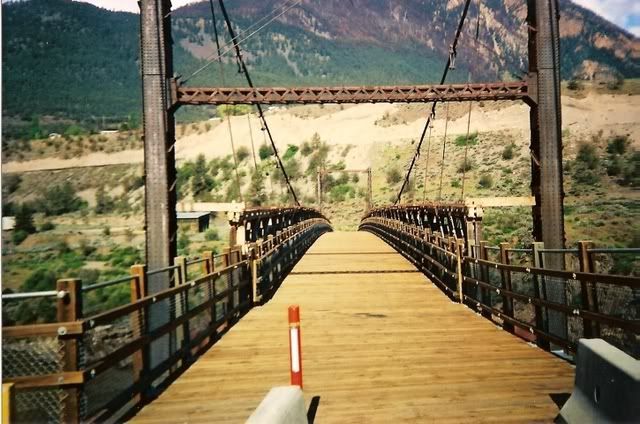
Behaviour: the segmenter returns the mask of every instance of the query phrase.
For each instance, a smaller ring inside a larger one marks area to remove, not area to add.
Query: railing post
[[[464,240],[460,239],[461,240],[457,240],[456,246],[457,268],[457,289],[459,298],[459,302],[464,304],[463,284],[464,280],[462,262],[463,258]]]
[[[503,314],[511,318],[514,318],[513,307],[513,299],[509,296],[505,294],[502,294],[503,304]],[[501,271],[502,289],[510,291],[512,290],[511,277],[510,271],[502,269]],[[509,257],[507,249],[509,248],[509,243],[502,242],[504,243],[500,243],[500,263],[507,265],[509,265]],[[510,332],[514,332],[514,325],[503,321],[503,328]]]
[[[12,424],[16,422],[15,409],[15,398],[14,383],[3,383],[2,388],[2,424]]]
[[[205,251],[203,252],[202,253],[202,260],[203,258],[202,267],[202,271],[203,275],[207,275],[213,272],[214,268],[214,263],[213,252],[211,251]]]
[[[130,285],[130,290],[131,304],[145,297],[147,292],[146,271],[146,265],[138,264],[130,267],[131,280]],[[141,349],[137,351],[132,355],[133,376],[133,384],[137,383],[144,375],[148,362],[148,345],[144,345]],[[144,313],[144,309],[141,309],[133,316],[132,327],[139,331],[139,336],[146,334],[146,318]],[[144,398],[145,390],[141,390],[139,395],[134,397],[135,401],[139,404],[146,399]]]
[[[478,298],[480,302],[489,307],[492,307],[491,300],[491,296],[487,289],[480,286],[478,286]],[[479,250],[479,258],[482,260],[488,260],[488,241],[480,241]],[[489,275],[487,265],[482,264],[484,265],[480,265],[480,280],[486,283],[489,283]],[[481,310],[481,315],[489,319],[491,318],[491,312],[484,309]]]
[[[260,303],[262,296],[262,294],[258,286],[258,264],[261,259],[262,253],[262,240],[258,240],[252,250],[251,268],[253,295],[253,304],[256,305]]]
[[[546,309],[536,304],[535,311],[536,327],[541,330],[547,332],[548,330],[548,322],[546,313]],[[536,268],[544,268],[541,249],[542,251],[544,248],[544,242],[534,242],[532,248],[533,266]],[[542,300],[546,300],[546,284],[543,276],[539,275],[533,275],[536,297]],[[541,348],[545,350],[550,350],[550,345],[549,341],[541,337],[537,337],[536,344]]]
[[[215,265],[214,260],[214,256],[212,251],[202,251],[202,257],[203,261],[201,262],[202,270],[202,275],[205,276],[212,274],[214,271]],[[215,278],[212,278],[207,281],[207,295],[208,299],[214,298],[216,294],[215,289]],[[214,301],[210,311],[210,328],[212,328],[217,319],[216,314],[216,302]],[[210,343],[216,337],[214,328],[214,334],[209,336],[203,341],[202,345],[206,345]]]
[[[188,281],[187,270],[187,258],[184,256],[179,256],[174,259],[174,265],[176,265],[175,274],[176,285],[183,285]],[[180,342],[182,347],[185,348],[190,345],[190,329],[189,320],[186,320],[182,326],[182,328],[178,327],[176,330],[176,337]],[[188,290],[185,290],[178,294],[177,293],[178,298],[175,305],[176,311],[176,318],[183,316],[188,310]],[[187,349],[185,356],[190,358],[190,349]]]
[[[80,280],[76,279],[62,279],[57,281],[56,288],[59,294],[64,292],[64,296],[59,295],[57,299],[57,320],[59,323],[76,321],[82,318],[82,285]],[[82,417],[80,415],[80,389],[73,387],[66,390],[67,396],[65,401],[64,415],[65,414],[64,422],[79,423]],[[80,344],[76,338],[64,339],[64,358],[63,371],[78,371],[80,368]]]
[[[597,293],[596,288],[596,283],[593,283],[585,281],[580,281],[581,287],[581,295],[582,307],[589,311],[594,312],[598,311]],[[591,256],[588,250],[593,248],[594,244],[590,241],[579,241],[578,243],[580,272],[589,273],[594,272],[593,264]],[[599,337],[600,330],[598,323],[587,319],[583,318],[583,323],[584,337],[587,338]]]

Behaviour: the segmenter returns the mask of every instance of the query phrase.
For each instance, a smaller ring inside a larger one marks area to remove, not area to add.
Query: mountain
[[[134,14],[109,11],[69,0],[28,0],[2,4],[3,62],[3,110],[5,135],[13,135],[8,126],[21,124],[27,129],[63,118],[99,122],[103,116],[121,122],[140,112],[139,49],[139,17]],[[440,1],[436,0],[303,0],[243,43],[244,55],[257,85],[332,84],[391,84],[435,82],[439,79],[463,5],[463,0]],[[478,13],[476,1],[472,3],[457,55],[457,71],[450,73],[449,81],[466,81],[470,70],[472,80],[479,81],[518,77],[526,71],[526,3],[519,0],[484,0]],[[576,73],[589,75],[601,68],[625,77],[640,77],[640,40],[591,12],[567,0],[561,0],[562,78],[569,78]],[[183,7],[173,12],[175,70],[186,79],[215,52],[208,1]],[[229,13],[238,30],[245,30],[261,18],[292,4],[292,0],[236,0],[228,3]],[[219,84],[219,71],[215,63],[189,80],[189,84]],[[225,57],[225,84],[244,84],[230,51]],[[218,10],[218,30],[227,33]],[[49,117],[34,124],[33,115]],[[477,26],[479,38],[474,42]]]

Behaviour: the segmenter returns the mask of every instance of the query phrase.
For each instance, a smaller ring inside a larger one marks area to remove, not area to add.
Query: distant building
[[[14,230],[16,222],[15,217],[11,216],[5,216],[7,217],[2,217],[1,225],[2,227],[2,231],[5,231]]]
[[[192,232],[202,232],[206,231],[209,227],[210,219],[210,212],[177,212],[177,219],[179,228],[188,230]]]

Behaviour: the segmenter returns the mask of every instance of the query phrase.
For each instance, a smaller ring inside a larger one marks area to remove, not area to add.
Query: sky
[[[640,0],[573,0],[575,3],[592,10],[605,18],[639,37],[640,37]],[[138,12],[137,0],[75,0],[78,1],[83,1],[112,10],[121,10],[133,12]],[[172,0],[173,7],[176,8],[195,1],[196,0]]]

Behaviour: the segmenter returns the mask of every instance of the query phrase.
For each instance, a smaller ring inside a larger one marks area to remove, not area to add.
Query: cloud
[[[574,0],[574,2],[593,11],[603,17],[619,26],[620,26],[637,35],[638,22],[640,21],[640,1],[636,0]]]
[[[636,35],[640,36],[638,29],[640,26],[640,0],[572,0],[576,3],[586,8],[591,10],[610,21]],[[139,11],[137,0],[74,0],[77,1],[82,1],[111,10],[118,10],[138,13]],[[172,0],[172,6],[174,9],[199,0]]]
[[[93,5],[104,8],[110,10],[126,11],[135,13],[139,13],[138,0],[73,0],[76,1],[80,1],[93,4]],[[172,8],[177,8],[189,3],[196,1],[197,0],[172,0]]]

